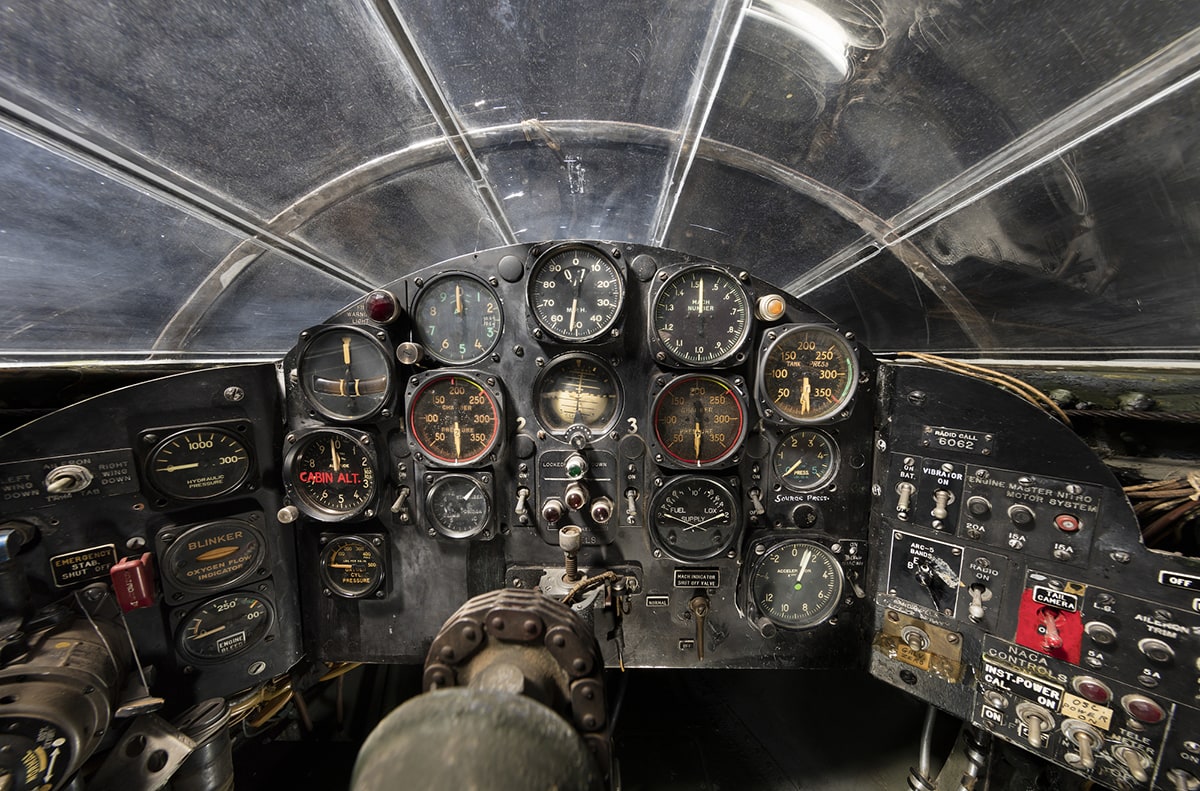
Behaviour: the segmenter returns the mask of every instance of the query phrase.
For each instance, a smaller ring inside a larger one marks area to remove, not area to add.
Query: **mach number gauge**
[[[233,432],[217,427],[199,427],[177,432],[167,437],[152,450],[146,462],[146,471],[150,482],[157,491],[176,500],[199,500],[219,497],[235,490],[247,480],[251,469],[250,454],[244,441]]]
[[[371,507],[376,495],[376,471],[373,453],[367,447],[368,437],[340,430],[319,430],[297,438],[284,459],[286,485],[298,508],[311,517],[324,521],[343,521],[363,514],[371,516]]]
[[[705,375],[684,375],[676,378],[667,384],[654,400],[653,421],[656,442],[663,452],[661,461],[672,466],[702,468],[721,464],[731,459],[739,449],[747,431],[746,410],[741,395],[731,382],[721,377]]]
[[[409,401],[408,425],[415,450],[424,454],[429,461],[446,466],[462,466],[479,462],[495,449],[499,441],[501,421],[499,403],[492,391],[473,376],[459,373],[437,375],[417,382]]]
[[[546,333],[561,341],[580,342],[597,339],[610,331],[618,319],[624,300],[624,281],[616,264],[598,250],[588,247],[576,246],[552,250],[535,262],[529,275],[528,304],[535,320]]]
[[[764,417],[777,421],[804,424],[833,418],[845,409],[857,387],[858,365],[854,351],[847,340],[831,328],[818,325],[798,325],[779,331],[770,332],[759,361],[758,394]]]
[[[760,614],[779,627],[793,629],[810,628],[828,620],[836,610],[842,593],[844,581],[842,569],[833,554],[823,546],[812,541],[788,540],[771,547],[757,562],[751,575],[751,589],[753,604]]]
[[[667,361],[693,366],[715,366],[734,358],[744,359],[740,352],[751,333],[750,299],[736,277],[717,267],[701,266],[686,269],[673,275],[666,280],[654,299],[651,321],[654,339],[661,347]]]
[[[363,598],[379,592],[384,576],[383,551],[375,546],[375,541],[382,543],[378,537],[373,541],[361,536],[339,536],[329,540],[322,549],[320,559],[320,575],[328,593],[345,598]]]

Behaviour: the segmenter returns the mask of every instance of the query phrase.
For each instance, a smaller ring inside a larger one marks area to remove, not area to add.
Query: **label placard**
[[[994,452],[994,434],[978,431],[935,426],[924,426],[922,434],[922,444],[927,447],[951,450],[987,456]]]
[[[1034,586],[1032,597],[1034,602],[1040,604],[1071,612],[1079,611],[1079,596],[1043,586]]]
[[[1111,724],[1113,713],[1111,709],[1078,696],[1071,693],[1065,693],[1063,700],[1061,713],[1066,717],[1078,719],[1088,723],[1102,730],[1108,730]]]
[[[929,670],[931,666],[931,654],[926,651],[917,651],[912,649],[904,643],[899,643],[896,647],[896,658],[903,663],[916,667],[925,671]]]
[[[1012,669],[983,660],[983,682],[1037,703],[1054,712],[1058,711],[1064,694],[1064,688],[1027,676]]]
[[[674,573],[674,588],[717,588],[720,584],[720,570],[715,568],[675,568]]]
[[[98,579],[108,579],[110,568],[118,561],[114,543],[75,551],[55,556],[50,559],[50,569],[56,587],[67,587]]]

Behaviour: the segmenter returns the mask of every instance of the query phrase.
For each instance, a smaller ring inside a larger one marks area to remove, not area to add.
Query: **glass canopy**
[[[1200,150],[1200,4],[1181,0],[961,3],[954,0],[790,0],[569,3],[541,0],[448,4],[434,0],[324,0],[168,3],[11,0],[0,11],[0,354],[9,364],[59,359],[213,359],[279,355],[300,331],[367,289],[444,258],[510,242],[575,237],[659,244],[738,265],[790,289],[880,350],[928,350],[966,353],[1194,357],[1200,349]]]

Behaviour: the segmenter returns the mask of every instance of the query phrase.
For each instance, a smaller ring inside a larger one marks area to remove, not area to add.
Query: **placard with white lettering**
[[[115,545],[109,544],[79,550],[55,556],[50,559],[51,573],[56,587],[68,587],[98,579],[107,579],[111,568],[117,561]]]
[[[720,583],[720,570],[713,568],[675,568],[674,573],[674,588],[718,588]]]
[[[1078,611],[1079,605],[1079,596],[1043,586],[1034,586],[1032,599],[1036,603],[1072,612]]]
[[[982,677],[984,684],[994,687],[1037,703],[1056,713],[1062,701],[1064,692],[1063,688],[1028,676],[1011,669],[984,660]]]
[[[1160,570],[1158,577],[1158,581],[1160,585],[1188,590],[1200,590],[1200,576],[1192,575],[1183,573]]]
[[[0,464],[0,514],[48,507],[66,501],[133,493],[138,491],[139,486],[135,472],[136,465],[131,449],[119,449],[83,453]],[[84,467],[93,476],[91,482],[81,491],[52,493],[45,488],[45,480],[48,473],[62,466]]]
[[[993,455],[995,448],[995,439],[994,434],[964,429],[934,426],[923,426],[922,445],[928,447],[965,452],[984,456]]]

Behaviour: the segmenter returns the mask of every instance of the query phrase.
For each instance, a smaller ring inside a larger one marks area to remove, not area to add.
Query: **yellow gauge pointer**
[[[158,472],[175,472],[189,469],[198,468],[200,465],[199,461],[192,463],[177,465],[170,465],[164,468],[157,469]]]
[[[343,336],[342,341],[343,363],[348,366],[351,365],[351,336]]]

